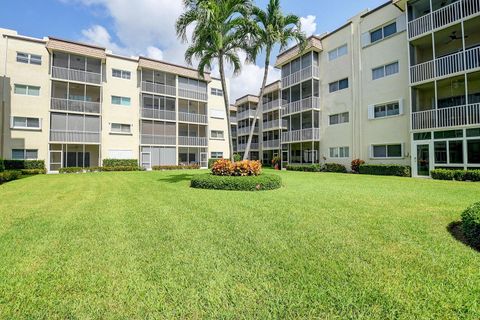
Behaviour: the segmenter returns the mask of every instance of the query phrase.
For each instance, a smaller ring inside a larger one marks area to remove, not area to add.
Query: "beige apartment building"
[[[279,54],[275,66],[281,69],[281,81],[270,84],[264,99],[256,143],[250,156],[255,159],[257,151],[265,163],[280,154],[283,164],[340,163],[349,167],[353,159],[361,159],[371,164],[397,164],[412,165],[413,176],[427,176],[433,168],[480,168],[480,45],[480,0],[441,1],[437,0],[418,0],[414,1],[390,1],[372,10],[363,12],[353,17],[335,31],[323,35],[309,37],[306,49],[301,53],[296,46]],[[254,96],[250,96],[249,117],[257,107]],[[236,105],[243,108],[246,104],[243,97]],[[246,141],[239,130],[238,141]]]
[[[196,163],[206,168],[209,157],[229,157],[227,115],[225,110],[221,82],[207,74],[205,79],[200,79],[196,70],[143,57],[132,58],[115,55],[103,48],[54,38],[39,39],[21,36],[12,30],[0,29],[0,63],[2,80],[0,84],[2,106],[0,118],[1,127],[0,156],[7,159],[41,159],[46,161],[48,171],[54,172],[63,167],[82,167],[101,166],[103,158],[138,159],[140,164],[147,169],[157,165],[171,165]]]

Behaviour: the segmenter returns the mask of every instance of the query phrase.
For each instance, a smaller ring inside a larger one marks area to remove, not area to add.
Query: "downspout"
[[[8,39],[8,37],[4,36],[5,40],[6,38],[5,55],[4,68],[2,94],[2,117],[0,127],[1,138],[0,145],[0,157],[1,159],[4,155],[4,149],[6,141],[5,137],[6,135],[5,131],[6,103],[6,98],[7,70]]]

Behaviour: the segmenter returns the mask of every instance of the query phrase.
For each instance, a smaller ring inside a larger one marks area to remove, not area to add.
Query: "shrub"
[[[138,167],[138,160],[134,159],[104,159],[103,162],[103,167],[125,167],[129,166],[134,167]]]
[[[352,172],[357,173],[359,173],[360,166],[366,163],[364,162],[366,161],[359,159],[354,159],[351,163],[351,168]]]
[[[281,187],[281,179],[279,176],[270,174],[265,174],[258,176],[244,176],[240,177],[230,176],[221,176],[210,174],[204,174],[200,175],[195,175],[191,181],[191,187],[204,189],[225,190],[248,191],[257,191],[277,189]]]
[[[234,163],[235,162],[242,161],[242,159],[243,159],[241,155],[237,153],[236,152],[233,156]]]
[[[471,181],[476,182],[480,181],[480,170],[465,170],[443,169],[436,169],[431,171],[431,178],[438,180],[448,180],[467,181]]]
[[[462,214],[462,224],[463,232],[466,238],[471,245],[477,248],[480,248],[480,201],[471,206],[466,209]]]
[[[152,170],[173,170],[192,169],[200,169],[200,165],[198,164],[190,164],[188,165],[164,165],[152,166]]]
[[[3,172],[5,170],[4,161],[1,157],[0,159],[0,172]]]
[[[411,167],[404,165],[397,165],[393,164],[391,165],[376,165],[364,164],[359,167],[359,174],[382,175],[390,176],[411,177]]]
[[[212,168],[214,163],[220,159],[216,158],[210,158],[208,161],[208,168],[210,169]]]
[[[84,171],[84,168],[80,167],[64,167],[59,169],[59,173],[80,173]]]
[[[287,165],[286,167],[287,171],[294,171],[313,172],[320,172],[321,170],[321,166],[318,164],[312,164],[308,165]]]
[[[46,169],[22,169],[20,170],[22,175],[31,175],[46,174]]]
[[[465,180],[468,181],[479,182],[480,180],[480,170],[467,170],[465,176]]]
[[[45,169],[45,161],[43,160],[4,160],[5,171],[6,170],[13,170],[32,169]]]
[[[103,166],[105,167],[101,167],[95,168],[99,171],[107,172],[120,171],[140,171],[144,169],[138,166]]]
[[[8,171],[4,171],[0,173],[0,184],[14,180],[19,179],[21,176],[21,172],[16,170],[10,170]]]
[[[325,163],[322,169],[322,171],[327,172],[346,173],[347,171],[346,167],[344,165],[333,163]]]
[[[213,175],[222,176],[256,176],[261,174],[262,170],[262,166],[260,161],[256,161],[246,160],[234,162],[233,163],[227,159],[221,159],[216,161],[213,165],[211,170]]]
[[[233,172],[234,168],[233,164],[230,160],[226,159],[221,159],[214,162],[211,169],[213,175],[222,176],[229,176],[233,175]]]

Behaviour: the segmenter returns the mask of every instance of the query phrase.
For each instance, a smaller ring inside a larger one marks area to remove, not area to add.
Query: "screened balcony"
[[[208,138],[206,126],[196,125],[192,124],[188,124],[180,123],[178,130],[178,144],[181,146],[208,146]]]
[[[161,121],[147,120],[143,119],[145,120],[141,120],[140,133],[140,141],[142,145],[176,145],[176,124],[174,123]]]
[[[149,69],[141,69],[141,87],[142,91],[146,92],[176,96],[176,75]]]
[[[101,70],[102,66],[102,60],[73,54],[58,52],[53,52],[52,71],[52,78],[94,84],[98,85],[102,83],[102,74]]]
[[[280,139],[280,135],[279,131],[272,131],[268,132],[264,132],[263,134],[262,145],[262,149],[266,150],[271,149],[279,149],[281,146]]]
[[[98,114],[101,113],[101,94],[100,87],[83,84],[79,84],[67,82],[53,81],[52,86],[51,103],[50,107],[52,110],[69,112],[92,113]]]
[[[264,95],[263,100],[262,111],[263,113],[275,110],[282,108],[281,107],[284,103],[284,101],[282,101],[280,91],[272,91],[274,92],[267,93]]]
[[[175,109],[176,99],[174,98],[154,95],[142,93],[142,107],[141,112],[142,118],[156,119],[163,120],[176,121],[176,114]]]
[[[319,77],[319,58],[318,53],[313,51],[305,54],[282,66],[282,89],[290,86],[295,85],[309,79]]]
[[[314,79],[315,80],[310,80],[283,90],[282,92],[282,96],[284,103],[282,107],[282,114],[283,116],[291,114],[298,113],[311,110],[320,110],[319,85],[319,81]]]
[[[208,101],[207,84],[205,81],[194,79],[182,77],[178,77],[178,93],[179,97],[182,97],[187,99],[191,99],[204,101]]]
[[[317,141],[320,139],[319,114],[318,110],[313,112],[306,112],[292,115],[287,118],[287,130],[282,133],[282,143],[291,143],[313,141]]]
[[[195,123],[208,125],[207,105],[206,103],[198,101],[179,99],[179,105],[178,120],[181,122]]]
[[[87,115],[75,114],[56,113],[52,112],[50,122],[50,141],[53,142],[78,143],[100,143],[101,128],[100,117]]]

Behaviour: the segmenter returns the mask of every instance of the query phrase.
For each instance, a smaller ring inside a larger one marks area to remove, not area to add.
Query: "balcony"
[[[319,76],[319,67],[315,66],[311,66],[302,69],[282,78],[282,88],[284,88],[295,85],[308,79],[312,78],[318,78]]]
[[[241,152],[246,150],[247,145],[246,143],[244,144],[238,144],[237,149],[237,151]],[[259,149],[259,143],[253,143],[252,141],[251,145],[250,150],[254,150],[258,151]]]
[[[279,119],[271,121],[263,122],[262,129],[265,130],[275,130],[286,129],[287,127],[287,120],[286,120]]]
[[[238,128],[237,130],[237,134],[240,135],[249,135],[251,130],[251,126],[247,126],[249,127]],[[254,134],[258,134],[260,128],[256,127],[254,129]]]
[[[188,122],[202,124],[208,124],[208,119],[207,115],[201,114],[192,113],[186,112],[180,112],[179,111],[178,116],[179,121],[184,122]]]
[[[273,140],[263,141],[262,144],[262,148],[265,149],[279,149],[280,147],[280,140],[276,139],[278,140]]]
[[[179,141],[179,145],[184,146],[195,146],[204,147],[208,146],[208,138],[206,137],[192,137],[184,136],[180,136],[178,137]]]
[[[454,23],[464,18],[480,13],[480,0],[460,0],[430,13],[420,17],[408,23],[408,36],[410,40],[426,33]]]
[[[241,112],[237,112],[237,116],[238,120],[241,120],[249,118],[254,118],[256,113],[256,110],[252,109],[249,109]]]
[[[97,73],[80,70],[66,68],[53,66],[52,69],[52,78],[73,81],[88,83],[95,84],[101,84],[102,80],[102,77],[100,73]]]
[[[150,145],[176,145],[176,136],[158,135],[154,135],[142,134],[141,137],[141,144]]]
[[[290,114],[302,112],[312,110],[312,109],[316,110],[320,110],[320,98],[318,97],[310,97],[302,100],[296,101],[283,105],[282,110],[282,116],[285,116]]]
[[[480,124],[480,103],[466,105],[422,111],[412,113],[412,130],[418,130],[438,128],[446,128],[460,126],[476,125]]]
[[[178,96],[181,97],[189,99],[199,100],[203,101],[207,101],[207,93],[206,91],[196,90],[191,89],[179,88],[178,91]]]
[[[50,142],[59,142],[80,143],[100,143],[100,132],[79,131],[65,130],[55,130],[51,129],[50,132]]]
[[[429,80],[438,77],[443,77],[449,75],[454,74],[468,70],[480,68],[480,47],[475,47],[470,49],[449,55],[416,65],[410,67],[410,83],[413,84]]]
[[[316,141],[320,140],[320,129],[318,128],[311,128],[307,129],[297,130],[282,132],[282,143],[292,143],[299,142],[312,141]]]
[[[142,81],[142,91],[160,94],[170,95],[172,96],[176,96],[176,87],[168,85],[160,84],[144,81]]]
[[[287,102],[284,100],[276,99],[278,100],[271,101],[267,103],[263,104],[262,108],[262,112],[264,113],[270,111],[278,109],[280,109],[283,104]]]
[[[176,119],[176,115],[175,111],[163,110],[156,109],[142,108],[142,118],[146,118],[164,120],[175,121]]]
[[[236,116],[230,116],[230,123],[232,124],[236,124],[238,121]]]
[[[57,98],[51,98],[51,110],[71,112],[91,113],[100,114],[101,112],[101,104],[97,102],[82,101]]]

